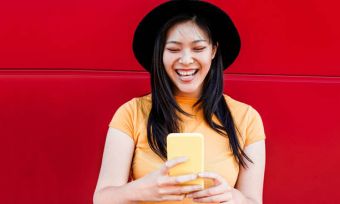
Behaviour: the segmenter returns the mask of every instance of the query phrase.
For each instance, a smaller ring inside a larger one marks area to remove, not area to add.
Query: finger
[[[222,183],[226,183],[225,179],[221,176],[215,173],[211,172],[202,172],[198,174],[198,177],[211,179],[214,180],[215,185],[218,185]]]
[[[168,183],[172,185],[174,185],[184,183],[189,181],[196,180],[197,178],[197,174],[187,174],[189,175],[175,176],[169,176],[168,179],[169,177]]]
[[[183,183],[197,179],[197,175],[195,174],[187,174],[189,175],[175,176],[163,176],[159,178],[158,182],[158,186],[163,187],[161,186],[166,186],[179,184]]]
[[[232,200],[232,196],[231,193],[227,193],[225,194],[221,194],[207,197],[199,198],[194,198],[193,200],[194,202],[207,203],[216,203],[227,202]]]
[[[202,186],[198,185],[191,185],[189,186],[173,186],[161,188],[159,191],[160,194],[167,195],[180,195],[190,193],[195,191],[202,190],[203,188]]]
[[[225,179],[221,176],[215,173],[211,172],[202,172],[197,175],[202,178],[206,178],[214,180],[215,184],[219,184],[223,182],[224,180]]]
[[[227,186],[226,186],[222,184],[206,189],[193,193],[188,194],[187,197],[193,198],[197,198],[206,197],[212,196],[225,193],[230,193],[231,191],[231,189],[227,188]]]
[[[177,158],[170,160],[166,161],[162,167],[163,172],[168,172],[169,170],[170,169],[181,163],[182,163],[188,160],[188,158],[186,157],[177,157]]]

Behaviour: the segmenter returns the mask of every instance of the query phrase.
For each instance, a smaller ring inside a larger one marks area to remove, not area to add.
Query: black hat
[[[172,0],[174,1],[169,1],[158,6],[149,12],[141,21],[135,31],[133,42],[133,49],[135,56],[140,64],[148,71],[150,72],[155,40],[162,27],[165,23],[176,15],[188,13],[193,13],[205,19],[212,33],[217,39],[222,57],[224,69],[228,68],[234,61],[238,55],[240,50],[240,38],[237,29],[228,15],[222,10],[211,3],[195,0]]]

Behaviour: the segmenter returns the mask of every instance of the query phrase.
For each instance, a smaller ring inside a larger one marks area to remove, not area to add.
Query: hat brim
[[[239,53],[241,44],[238,32],[234,24],[228,15],[222,10],[212,4],[203,1],[185,0],[177,0],[164,3],[156,7],[145,16],[139,24],[135,31],[133,41],[133,51],[137,60],[149,73],[151,68],[155,40],[160,30],[164,24],[174,16],[185,13],[193,13],[206,20],[210,28],[212,33],[217,39],[222,56],[223,65],[224,69],[228,68],[235,60]]]

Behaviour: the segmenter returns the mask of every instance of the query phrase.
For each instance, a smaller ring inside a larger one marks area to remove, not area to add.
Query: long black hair
[[[202,93],[199,99],[194,105],[199,109],[203,109],[204,119],[210,127],[220,134],[228,138],[234,157],[238,163],[245,167],[247,167],[243,157],[252,162],[250,158],[242,151],[237,135],[237,129],[235,125],[229,108],[223,95],[223,68],[222,57],[218,47],[218,43],[215,39],[214,35],[211,31],[207,22],[203,19],[194,14],[185,14],[176,16],[167,22],[163,27],[155,40],[154,50],[151,70],[150,72],[152,105],[147,124],[147,137],[150,148],[165,161],[167,159],[166,142],[166,138],[169,133],[180,132],[180,119],[178,114],[190,115],[180,108],[175,99],[173,93],[174,85],[166,73],[163,62],[163,55],[165,44],[167,31],[173,26],[179,23],[190,21],[194,23],[206,32],[213,46],[217,46],[217,50],[214,59],[212,60],[211,67],[203,83]],[[214,114],[222,126],[212,120]]]

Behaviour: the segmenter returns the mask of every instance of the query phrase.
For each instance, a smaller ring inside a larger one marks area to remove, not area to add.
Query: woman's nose
[[[184,52],[180,58],[179,61],[179,63],[187,65],[188,64],[192,64],[194,61],[190,53],[186,52]]]

